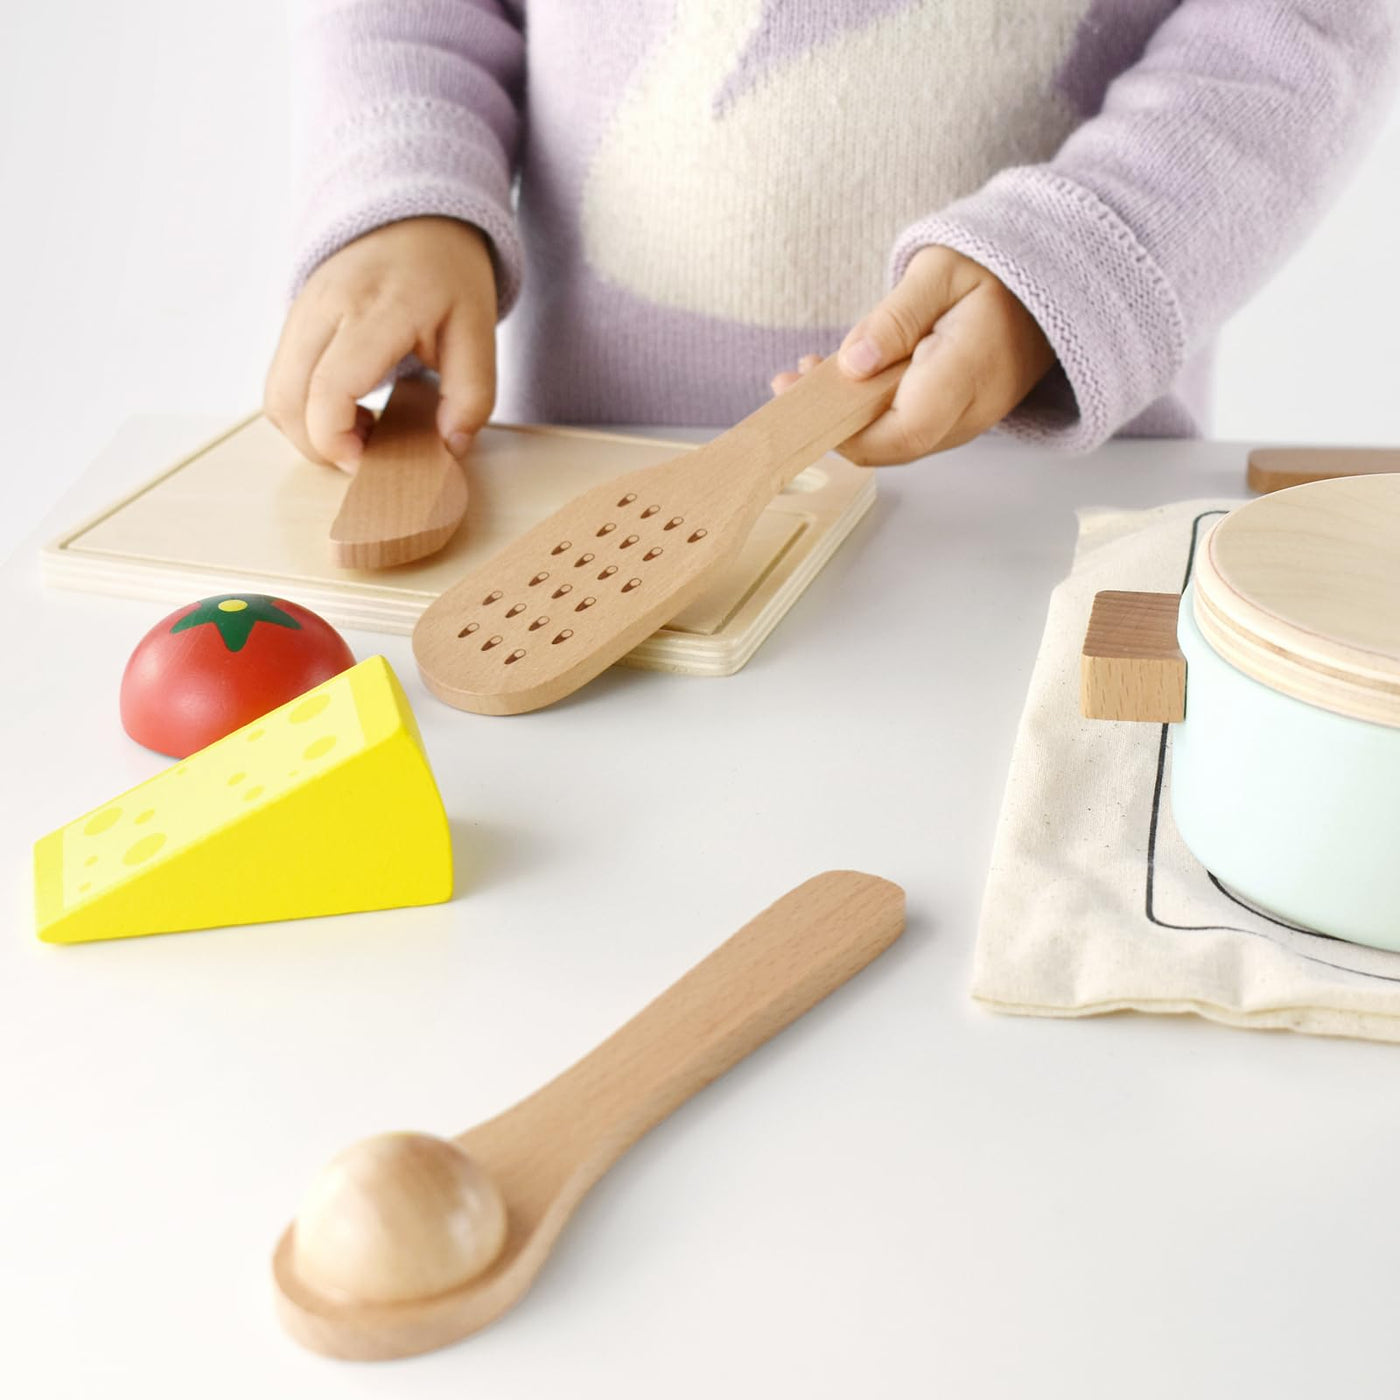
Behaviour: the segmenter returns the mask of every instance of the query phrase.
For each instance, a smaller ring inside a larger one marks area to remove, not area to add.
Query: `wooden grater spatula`
[[[332,557],[343,568],[386,569],[430,555],[447,543],[462,522],[469,496],[463,468],[444,447],[436,426],[437,388],[425,379],[399,379],[372,432],[330,532]]]
[[[783,393],[708,444],[690,453],[616,478],[577,497],[444,593],[421,617],[414,631],[414,653],[427,689],[451,706],[484,714],[516,714],[548,706],[583,685],[681,611],[740,549],[767,502],[803,469],[874,419],[891,401],[904,367],[902,363],[860,382],[846,377],[832,355]]]

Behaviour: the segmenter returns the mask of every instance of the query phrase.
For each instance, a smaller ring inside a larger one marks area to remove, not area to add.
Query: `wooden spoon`
[[[414,631],[414,652],[427,689],[451,706],[484,714],[516,714],[549,705],[586,683],[681,611],[739,550],[770,499],[809,464],[874,419],[889,404],[904,369],[902,363],[861,382],[845,376],[832,355],[771,401],[707,445],[663,463],[620,476],[577,497],[445,592],[421,617]]]
[[[374,427],[330,531],[332,557],[340,567],[382,570],[436,553],[453,536],[462,521],[469,499],[463,466],[446,450],[436,427],[437,387],[425,379],[400,378]]]
[[[589,1055],[515,1107],[449,1141],[414,1133],[369,1139],[336,1158],[276,1247],[273,1266],[280,1317],[291,1335],[315,1351],[349,1359],[383,1359],[420,1353],[456,1341],[494,1321],[525,1294],[578,1202],[629,1146],[699,1090],[834,990],[891,944],[904,928],[904,895],[899,886],[874,876],[838,870],[820,875],[789,892],[725,942]]]

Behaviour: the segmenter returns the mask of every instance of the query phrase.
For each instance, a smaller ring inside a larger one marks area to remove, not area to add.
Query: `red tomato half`
[[[355,659],[344,639],[324,620],[297,604],[264,595],[245,593],[206,598],[170,614],[147,633],[133,653],[122,677],[120,701],[122,723],[128,734],[144,746],[180,759],[245,725],[355,664]]]

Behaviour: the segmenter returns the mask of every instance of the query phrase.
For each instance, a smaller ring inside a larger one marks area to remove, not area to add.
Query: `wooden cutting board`
[[[621,472],[657,463],[696,444],[567,428],[491,425],[479,435],[467,464],[470,505],[463,528],[436,556],[393,569],[373,571],[343,568],[333,563],[326,540],[347,486],[341,473],[305,462],[268,421],[257,415],[233,427],[97,515],[66,532],[41,552],[46,584],[151,600],[171,606],[215,593],[248,589],[287,596],[344,628],[408,635],[421,612],[456,580],[577,494]],[[831,454],[800,475],[763,513],[742,552],[707,592],[623,659],[624,665],[683,673],[727,676],[742,667],[875,500],[875,474]]]

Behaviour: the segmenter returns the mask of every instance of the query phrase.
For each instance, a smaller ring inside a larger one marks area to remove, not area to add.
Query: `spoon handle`
[[[854,975],[897,938],[904,927],[904,891],[893,882],[859,872],[831,871],[807,880],[757,916],[583,1059],[516,1108],[536,1121],[530,1137],[545,1130],[558,1146],[567,1138],[574,1161],[574,1189],[581,1194],[634,1142],[693,1095]]]

